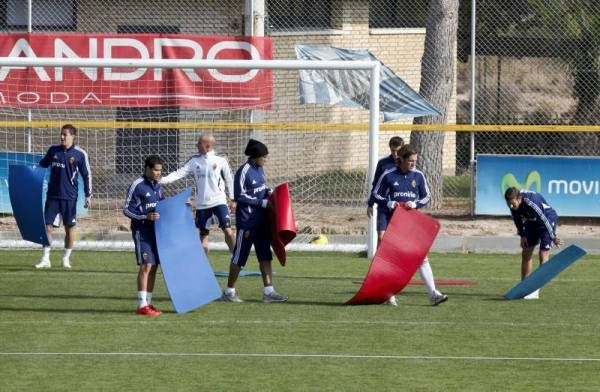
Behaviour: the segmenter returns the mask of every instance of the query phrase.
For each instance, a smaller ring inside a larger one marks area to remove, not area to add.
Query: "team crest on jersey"
[[[411,186],[414,188],[418,187],[417,186],[416,180],[413,179],[411,183]]]
[[[70,165],[73,165],[75,162],[75,157],[70,157],[69,162]]]

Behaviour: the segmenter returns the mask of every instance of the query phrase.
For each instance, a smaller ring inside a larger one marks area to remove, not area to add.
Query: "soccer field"
[[[424,286],[410,284],[398,298],[399,306],[343,306],[358,288],[368,268],[367,260],[352,254],[330,253],[291,253],[286,267],[275,266],[275,288],[291,298],[287,304],[263,304],[260,277],[240,277],[237,287],[245,303],[236,304],[216,302],[188,314],[175,315],[160,275],[153,303],[166,313],[156,319],[135,315],[136,271],[132,252],[75,252],[71,259],[74,269],[67,272],[59,267],[42,271],[32,269],[40,252],[0,250],[0,390],[173,390],[366,390],[477,391],[600,390],[600,329],[598,256],[585,256],[542,290],[540,301],[506,301],[500,297],[518,281],[520,265],[518,255],[432,254],[430,258],[436,279],[468,280],[476,284],[438,287],[451,298],[440,307],[429,307]],[[213,252],[210,256],[214,271],[227,271],[226,253]],[[246,270],[259,271],[253,259]],[[54,265],[61,255],[53,253]]]

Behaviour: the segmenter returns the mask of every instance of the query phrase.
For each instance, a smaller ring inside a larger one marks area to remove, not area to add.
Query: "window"
[[[306,0],[270,0],[267,5],[267,20],[270,31],[287,31],[310,30],[326,30],[334,28],[332,21],[333,7],[333,0],[324,0],[320,1]],[[341,7],[341,2],[337,1],[336,3],[340,4],[338,8]]]
[[[76,30],[77,23],[76,0],[35,0],[32,3],[31,15],[32,31],[72,31]],[[0,21],[3,30],[22,31],[27,31],[28,21],[28,2],[21,0],[0,0]]]
[[[370,0],[369,5],[369,28],[424,28],[426,20],[429,0]]]

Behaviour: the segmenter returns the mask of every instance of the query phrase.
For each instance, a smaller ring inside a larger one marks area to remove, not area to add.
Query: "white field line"
[[[600,358],[577,358],[555,357],[515,357],[459,356],[397,355],[366,355],[344,354],[321,354],[281,353],[277,354],[261,353],[193,353],[171,352],[0,352],[0,356],[70,356],[74,357],[79,356],[114,357],[138,356],[149,357],[212,357],[235,358],[306,358],[333,359],[374,359],[397,360],[451,360],[474,361],[525,361],[529,362],[533,361],[540,362],[600,362]]]
[[[529,327],[561,328],[600,329],[598,325],[594,323],[588,323],[590,324],[561,322],[552,323],[542,322],[538,323],[522,322],[480,321],[467,320],[461,321],[423,321],[401,320],[380,321],[376,320],[372,321],[336,320],[264,320],[222,320],[171,319],[167,320],[102,320],[98,321],[48,320],[0,320],[0,325],[93,325],[138,325],[142,324],[153,325],[173,325],[173,323],[182,324],[204,325],[208,326],[215,325],[276,325],[280,326],[293,325],[336,325],[341,326],[345,325],[356,326],[364,325],[367,326],[396,326],[400,325],[431,326],[445,325],[446,326],[459,326],[468,325],[512,327],[518,328]]]

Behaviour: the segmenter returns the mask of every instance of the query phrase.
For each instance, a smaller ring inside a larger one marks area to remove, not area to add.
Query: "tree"
[[[447,123],[449,106],[454,88],[455,77],[456,45],[457,36],[459,0],[436,0],[429,1],[424,52],[421,61],[421,69],[420,94],[426,98],[441,111],[441,115],[435,116],[419,117],[414,120],[414,124],[440,124]],[[441,208],[443,195],[442,188],[443,183],[442,172],[444,132],[426,131],[412,131],[410,139],[413,146],[420,152],[419,167],[424,173],[428,181],[431,197],[430,208],[437,209]]]

